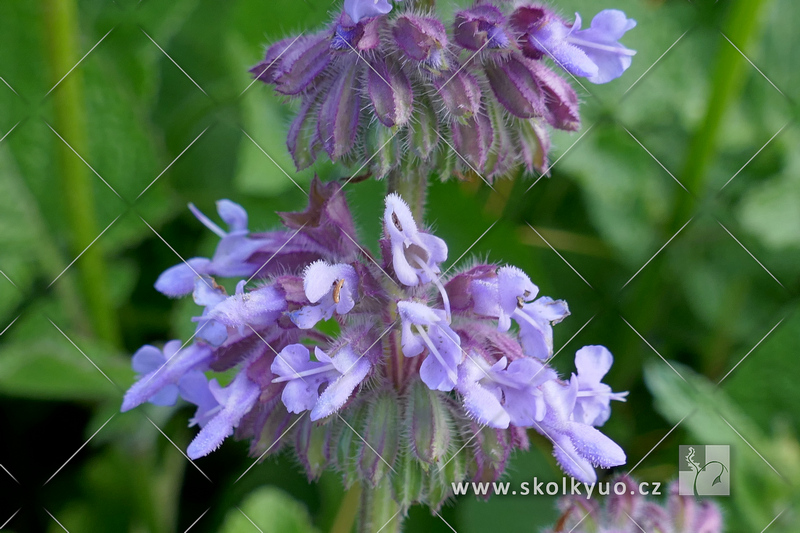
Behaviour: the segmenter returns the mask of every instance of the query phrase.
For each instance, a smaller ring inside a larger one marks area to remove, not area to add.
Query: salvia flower
[[[410,165],[446,179],[452,175],[492,180],[521,170],[548,172],[549,127],[570,131],[580,129],[579,99],[567,79],[543,63],[547,56],[572,75],[583,76],[596,83],[605,83],[621,75],[630,65],[634,52],[617,42],[636,23],[617,10],[603,10],[593,20],[590,28],[581,30],[579,15],[572,25],[538,4],[513,5],[509,2],[483,2],[455,13],[453,21],[443,21],[432,12],[421,12],[410,2],[379,0],[345,0],[344,12],[318,33],[283,39],[268,48],[263,61],[251,68],[252,75],[284,95],[300,100],[298,112],[289,130],[287,146],[299,171],[312,165],[321,154],[378,178],[406,173]]]
[[[123,411],[144,403],[173,404],[180,396],[198,407],[190,422],[201,428],[186,452],[193,459],[209,454],[230,436],[251,441],[251,453],[260,457],[292,444],[310,478],[317,478],[327,466],[339,470],[347,486],[357,481],[377,488],[387,476],[394,497],[404,508],[421,501],[436,509],[451,495],[451,483],[468,478],[490,482],[502,475],[512,450],[529,446],[526,430],[536,431],[552,441],[555,458],[566,472],[587,483],[596,479],[595,466],[607,468],[625,463],[625,453],[597,428],[608,418],[611,400],[625,399],[601,381],[611,367],[612,356],[604,347],[590,346],[577,351],[575,375],[563,380],[546,362],[552,352],[552,325],[568,315],[566,303],[539,295],[539,289],[520,269],[483,262],[443,278],[441,265],[447,258],[447,244],[421,224],[398,194],[385,197],[380,258],[366,251],[370,246],[344,244],[359,242],[340,186],[313,181],[307,210],[280,215],[294,236],[283,244],[296,250],[297,258],[260,254],[272,246],[273,240],[255,246],[242,209],[224,211],[231,231],[220,233],[227,257],[237,257],[247,268],[230,296],[217,283],[218,273],[198,272],[189,280],[199,307],[198,332],[186,346],[172,340],[161,349],[146,345],[134,355],[133,364],[139,376],[124,397]],[[270,275],[249,278],[265,269]],[[226,242],[235,234],[244,238]]]
[[[625,474],[614,479],[609,483],[615,487],[622,486],[625,490],[611,491],[601,506],[597,499],[588,499],[584,496],[563,496],[558,503],[561,515],[554,528],[545,530],[545,533],[572,531],[576,533],[639,533],[643,531],[649,531],[669,533],[722,533],[724,529],[723,517],[719,508],[711,501],[699,501],[692,497],[679,495],[678,483],[671,483],[665,503],[640,495],[637,482]]]

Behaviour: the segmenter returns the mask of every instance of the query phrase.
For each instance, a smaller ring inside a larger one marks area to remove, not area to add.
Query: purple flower
[[[290,232],[279,231],[262,234],[250,234],[248,230],[248,217],[246,211],[239,205],[228,200],[221,200],[216,204],[221,219],[230,227],[227,233],[190,203],[189,208],[201,223],[221,238],[212,259],[197,257],[169,268],[160,275],[155,284],[155,288],[160,292],[171,297],[179,297],[191,293],[195,287],[197,276],[212,275],[227,277],[251,276],[257,273],[264,275],[274,271],[294,267],[299,259],[319,258],[319,247],[312,245],[305,236],[296,239]]]
[[[387,196],[385,202],[384,223],[385,231],[389,238],[391,249],[393,267],[398,280],[405,285],[413,286],[438,280],[439,264],[447,258],[447,245],[443,240],[428,233],[419,231],[410,209],[403,199],[396,192]]]
[[[384,15],[388,13],[392,10],[392,6],[388,0],[345,0],[344,5],[344,10],[350,17],[355,24],[363,19],[373,17]],[[401,0],[393,0],[396,1],[403,1]]]
[[[448,326],[445,311],[431,309],[423,303],[408,301],[399,301],[397,305],[402,325],[401,336],[402,352],[407,357],[418,356],[427,347],[429,353],[420,367],[420,378],[431,390],[450,391],[455,387],[458,379],[457,368],[463,358],[459,336]]]
[[[277,376],[272,383],[286,382],[282,395],[282,401],[289,411],[295,413],[311,410],[311,420],[318,420],[334,413],[344,405],[354,390],[365,378],[371,367],[370,361],[365,357],[358,356],[348,344],[340,348],[334,357],[329,357],[320,347],[315,347],[316,362],[311,360],[309,350],[301,344],[294,344],[286,347],[277,355],[271,367],[272,372]],[[319,390],[322,385],[328,383],[321,396]]]
[[[577,421],[597,427],[602,425],[608,420],[611,411],[610,406],[610,400],[624,401],[628,393],[613,393],[610,387],[600,381],[610,369],[613,362],[613,356],[606,347],[596,346],[585,346],[576,352],[575,362],[578,373],[572,375],[571,382],[575,382],[577,389],[577,397],[572,417]]]
[[[590,82],[600,84],[608,82],[620,76],[630,66],[632,57],[636,52],[625,47],[618,42],[627,31],[635,27],[636,21],[628,18],[621,10],[603,10],[593,18],[590,29],[581,30],[581,17],[576,12],[574,24],[567,26],[561,19],[546,11],[541,18],[527,28],[529,44],[540,52],[549,55],[565,70],[576,76],[587,77]]]
[[[198,278],[195,282],[195,287],[193,293],[193,299],[196,304],[204,307],[203,314],[199,317],[192,318],[198,323],[196,331],[196,337],[205,341],[215,347],[222,345],[228,337],[227,329],[225,325],[208,317],[208,315],[215,306],[223,301],[227,298],[224,288],[217,285],[211,277],[205,275]]]
[[[572,416],[577,398],[577,382],[572,382],[566,386],[554,381],[548,381],[541,386],[547,408],[545,417],[540,424],[536,424],[535,428],[549,438],[554,444],[553,453],[563,470],[580,481],[589,484],[596,482],[597,477],[593,466],[608,468],[626,463],[625,453],[618,445],[605,435],[591,426],[573,420]]]
[[[173,405],[182,391],[182,386],[187,384],[184,379],[188,373],[196,372],[202,374],[202,370],[206,368],[212,354],[211,350],[206,344],[193,344],[182,349],[180,340],[173,340],[165,344],[163,351],[149,345],[142,346],[134,355],[132,361],[132,367],[139,374],[137,382],[126,392],[121,409],[122,413],[148,401],[157,405]]]
[[[526,355],[545,360],[550,358],[553,353],[553,336],[552,325],[558,323],[570,314],[567,304],[564,300],[554,300],[549,297],[544,296],[532,302],[524,304],[514,312],[513,317],[519,326],[519,336],[520,342]]]
[[[540,385],[556,378],[555,372],[533,358],[524,358],[513,361],[509,364],[505,356],[491,366],[480,354],[472,352],[459,368],[459,376],[458,389],[464,397],[464,406],[468,413],[481,423],[495,428],[507,428],[509,424],[521,427],[529,427],[544,418],[546,407]]]
[[[505,18],[499,9],[493,5],[483,4],[464,11],[458,12],[455,17],[454,30],[455,41],[465,49],[476,51],[486,48],[493,49],[500,49],[509,48],[511,44],[509,37],[503,27]]]
[[[498,330],[507,332],[511,324],[511,317],[528,302],[535,298],[538,293],[538,288],[522,270],[512,266],[504,266],[497,270],[496,276],[486,279],[479,279],[473,280],[470,286],[474,302],[474,311],[478,314],[498,318]]]
[[[205,456],[219,447],[226,437],[231,435],[244,415],[252,409],[258,399],[260,392],[259,386],[248,378],[246,369],[242,369],[227,387],[221,387],[216,380],[212,380],[209,385],[209,389],[219,405],[218,409],[188,446],[187,451],[188,458],[195,459]]]
[[[321,320],[329,320],[335,312],[340,315],[344,315],[352,309],[358,296],[358,276],[354,268],[347,264],[339,264],[331,265],[321,260],[308,265],[303,275],[303,282],[305,294],[310,302],[318,305],[306,306],[297,311],[290,313],[291,320],[301,329],[310,329]]]
[[[271,325],[280,317],[287,307],[285,296],[282,291],[273,285],[267,285],[245,293],[244,288],[247,280],[242,280],[237,284],[236,293],[219,303],[206,315],[227,327],[238,327],[241,335],[245,330],[245,325],[255,329]]]

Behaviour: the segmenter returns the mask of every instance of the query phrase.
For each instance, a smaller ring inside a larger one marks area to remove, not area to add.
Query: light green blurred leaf
[[[253,523],[264,533],[316,533],[317,529],[313,527],[307,509],[300,503],[284,492],[274,487],[262,487],[251,493],[242,503],[239,507],[229,511],[221,529],[221,533],[250,533],[254,531]]]
[[[682,420],[681,427],[688,432],[693,440],[703,444],[726,444],[731,446],[731,505],[737,517],[756,530],[764,527],[795,497],[789,477],[798,472],[798,464],[786,464],[789,455],[780,451],[776,442],[768,437],[723,391],[705,377],[678,363],[672,361],[677,373],[660,361],[647,366],[645,370],[645,381],[654,397],[657,410],[673,425]],[[773,471],[771,465],[781,474]]]
[[[122,392],[92,365],[93,361],[111,380],[124,387],[131,381],[132,372],[128,360],[94,341],[70,336],[91,361],[83,355],[51,326],[46,324],[56,335],[51,335],[48,330],[43,331],[44,337],[8,343],[0,347],[0,393],[10,395],[30,398],[54,400],[100,400],[121,398]]]

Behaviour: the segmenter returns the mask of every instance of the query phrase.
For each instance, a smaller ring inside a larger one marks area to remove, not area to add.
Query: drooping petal
[[[363,19],[383,15],[389,13],[392,9],[392,5],[386,0],[345,0],[344,5],[344,10],[350,17],[355,24]]]
[[[587,77],[590,82],[598,84],[606,83],[620,76],[631,65],[632,57],[636,52],[625,47],[618,42],[626,32],[636,26],[636,20],[628,19],[624,12],[618,10],[608,9],[600,12],[593,18],[590,28],[584,30],[572,31],[568,39],[571,44],[580,48],[597,67],[597,74]],[[575,19],[579,19],[577,13]]]
[[[254,328],[267,326],[275,322],[287,306],[284,294],[273,285],[264,286],[249,292],[243,292],[244,280],[237,285],[237,293],[229,297],[224,301],[216,305],[208,316],[229,327],[236,327],[249,326]]]
[[[363,381],[371,369],[371,364],[368,358],[360,356],[348,345],[344,347],[330,360],[340,375],[327,386],[317,401],[310,415],[311,420],[315,421],[327,417],[340,409],[346,402],[354,391]]]
[[[224,439],[233,434],[234,429],[245,414],[252,409],[256,402],[260,393],[260,388],[247,377],[246,371],[241,370],[227,387],[220,389],[215,379],[211,384],[211,392],[220,404],[221,408],[205,425],[187,448],[187,455],[192,459],[196,459],[210,453],[220,446]]]
[[[195,281],[199,275],[207,274],[211,262],[208,258],[191,258],[184,263],[181,263],[169,268],[158,277],[155,283],[155,288],[161,293],[173,298],[187,295],[193,291]]]

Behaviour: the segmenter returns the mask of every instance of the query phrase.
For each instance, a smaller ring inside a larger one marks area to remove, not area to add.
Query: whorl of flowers
[[[721,510],[712,501],[698,501],[692,496],[680,496],[677,483],[671,484],[666,502],[663,505],[640,494],[636,482],[628,476],[621,476],[610,482],[610,486],[624,488],[613,492],[606,498],[605,504],[601,506],[597,500],[578,496],[568,496],[561,499],[558,504],[562,514],[554,527],[544,532],[549,533],[569,532],[578,533],[639,533],[643,531],[663,533],[722,533],[724,529]]]
[[[282,94],[300,100],[300,108],[290,128],[287,144],[299,171],[311,165],[323,151],[334,161],[366,165],[370,174],[379,178],[412,166],[448,178],[453,174],[478,174],[488,180],[508,174],[522,166],[529,171],[548,171],[549,127],[575,132],[580,126],[578,97],[566,78],[542,61],[546,55],[559,70],[603,84],[621,75],[630,65],[634,52],[617,41],[637,23],[618,10],[603,10],[594,17],[589,28],[581,30],[581,17],[576,13],[574,22],[567,22],[539,3],[483,2],[455,14],[455,20],[444,23],[434,13],[416,8],[414,1],[396,2],[395,10],[387,0],[346,0],[342,14],[319,33],[286,38],[268,47],[264,60],[250,69],[253,75]]]
[[[250,453],[258,457],[292,445],[311,479],[330,466],[343,473],[346,486],[358,480],[374,487],[390,476],[396,500],[405,506],[421,500],[435,507],[450,495],[450,483],[470,478],[489,482],[501,476],[513,448],[528,448],[527,427],[553,441],[553,454],[565,472],[588,484],[596,481],[595,466],[607,468],[625,463],[624,450],[595,428],[608,420],[611,400],[624,400],[625,393],[615,393],[601,381],[612,365],[612,354],[603,346],[585,346],[576,353],[577,374],[561,380],[547,362],[554,355],[552,326],[569,315],[566,302],[543,296],[525,273],[514,267],[480,263],[452,275],[441,268],[449,253],[445,242],[421,227],[400,195],[386,196],[380,259],[372,256],[358,241],[350,212],[339,184],[312,182],[309,206],[302,212],[281,214],[286,230],[250,234],[244,209],[227,200],[218,203],[219,215],[229,228],[227,232],[192,207],[201,222],[222,237],[213,258],[195,258],[166,270],[157,280],[156,289],[172,298],[191,294],[198,305],[196,334],[186,344],[174,339],[160,348],[144,345],[132,358],[139,377],[124,397],[123,412],[146,402],[162,405],[174,404],[179,396],[198,407],[190,423],[201,428],[186,452],[194,459],[210,454],[229,436],[251,441]],[[242,278],[231,296],[215,281],[215,277]],[[209,374],[224,373],[235,376],[224,384]]]

